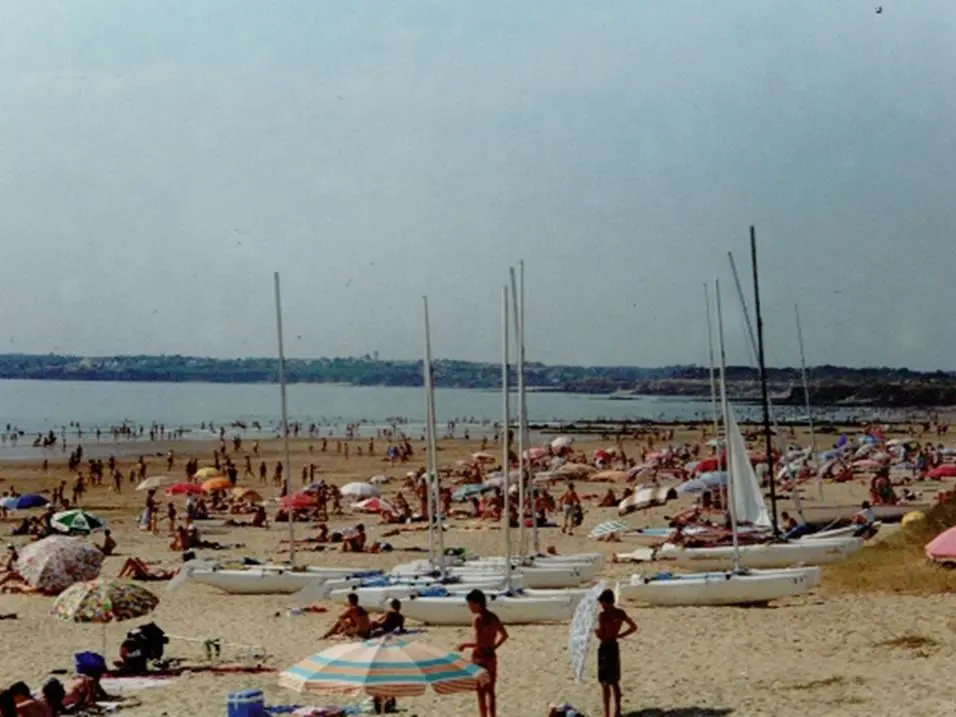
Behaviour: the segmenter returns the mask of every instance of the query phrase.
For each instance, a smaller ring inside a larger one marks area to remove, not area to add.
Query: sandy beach
[[[954,595],[835,594],[828,590],[825,570],[823,586],[807,597],[776,602],[769,608],[646,608],[624,603],[641,630],[622,645],[625,716],[688,717],[692,715],[945,715],[956,701],[956,684],[946,676],[956,643]],[[125,632],[139,622],[156,621],[172,638],[166,654],[202,665],[202,638],[215,637],[224,641],[223,664],[245,664],[244,645],[263,647],[268,655],[263,665],[280,670],[330,644],[319,639],[340,608],[330,604],[328,614],[288,614],[295,601],[291,596],[232,596],[192,583],[167,596],[164,583],[145,584],[160,596],[160,605],[147,619],[107,627],[109,659],[114,659]],[[566,625],[516,626],[499,656],[499,715],[545,716],[549,703],[569,702],[589,716],[600,714],[600,691],[596,682],[593,649],[583,682],[574,682],[568,662]],[[51,597],[2,595],[0,613],[16,613],[17,618],[1,622],[0,674],[5,684],[20,679],[37,688],[52,670],[70,668],[74,651],[101,648],[103,633],[101,626],[65,623],[50,616]],[[134,715],[224,715],[227,693],[244,688],[264,689],[268,704],[322,704],[321,700],[277,687],[275,674],[195,674],[173,678],[161,687],[128,693],[139,705],[123,710]],[[163,518],[159,536],[140,531],[133,520],[145,497],[126,483],[118,496],[104,485],[87,493],[81,506],[107,520],[119,544],[118,555],[106,559],[102,575],[115,576],[128,555],[174,567],[180,556],[170,550]],[[379,456],[344,456],[334,452],[309,454],[307,438],[293,441],[292,482],[298,488],[301,467],[313,461],[319,467],[317,478],[340,484],[384,473],[397,479],[384,488],[386,496],[401,487],[401,477],[423,461],[423,444],[415,440],[413,461],[392,467]],[[426,534],[415,531],[388,538],[396,550],[376,555],[342,553],[332,545],[323,552],[301,552],[297,558],[305,564],[385,568],[422,557],[407,549],[426,547]],[[280,542],[288,533],[283,523],[267,529],[219,528],[217,520],[200,524],[213,541],[244,544],[243,548],[209,555],[281,560]],[[39,461],[11,462],[0,466],[0,490],[49,491],[62,480],[70,481],[65,455],[43,471]],[[553,528],[542,531],[541,543],[562,553],[628,550],[628,543],[606,544],[586,538],[590,526],[617,516],[614,508],[598,508],[586,501],[585,523],[572,538]],[[431,693],[399,703],[405,713],[426,716],[477,714],[474,696],[438,697]],[[481,554],[501,554],[502,538],[497,528],[463,529],[474,521],[454,521],[445,543]],[[141,444],[150,475],[164,474],[164,452],[171,447],[178,456],[172,475],[179,481],[186,455],[209,459],[216,444]],[[858,503],[867,496],[865,482],[826,486],[826,503]],[[479,441],[447,440],[440,442],[439,463],[447,466],[479,449]],[[465,629],[429,627],[421,639],[451,649],[468,637]],[[661,525],[679,502],[628,517],[632,527]],[[375,516],[351,516],[329,522],[332,530],[364,521],[372,541],[393,526],[378,526]],[[600,577],[613,582],[648,567],[607,563]],[[281,454],[281,440],[262,441],[261,454],[271,467]],[[581,496],[604,494],[606,484],[580,484]],[[677,435],[673,442],[698,439],[697,432]],[[134,460],[123,458],[120,467],[126,476]],[[269,497],[279,493],[271,484],[261,489]],[[638,443],[628,440],[624,450],[639,451]],[[259,490],[258,478],[251,480],[239,482]],[[296,525],[300,537],[308,533],[307,524]],[[14,523],[12,518],[1,524],[5,534]],[[930,494],[939,485],[918,487]],[[807,489],[808,504],[817,491]]]

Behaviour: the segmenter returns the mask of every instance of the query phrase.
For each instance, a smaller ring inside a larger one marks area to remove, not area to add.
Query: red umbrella
[[[694,469],[694,474],[700,474],[718,471],[726,468],[726,455],[722,454],[719,459],[716,457],[706,458],[698,462],[698,463]]]
[[[203,493],[203,489],[200,485],[191,483],[179,483],[171,486],[165,491],[167,495],[194,495]]]
[[[928,477],[933,478],[956,477],[956,465],[952,464],[944,464],[946,465],[941,465],[931,470],[927,474]]]
[[[280,508],[294,510],[311,508],[317,506],[317,501],[313,496],[301,493],[295,493],[284,497],[279,502]]]

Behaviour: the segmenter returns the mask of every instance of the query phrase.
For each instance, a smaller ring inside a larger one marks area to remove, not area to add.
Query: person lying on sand
[[[174,570],[156,569],[151,568],[147,563],[135,557],[131,557],[126,560],[119,573],[118,577],[122,578],[127,577],[133,580],[142,581],[162,581],[169,580],[176,575],[178,571]]]
[[[350,593],[347,597],[348,606],[332,626],[320,639],[327,639],[335,635],[341,635],[351,638],[369,639],[371,635],[371,624],[368,612],[359,605],[359,599],[357,593]]]
[[[233,519],[228,519],[223,522],[223,527],[246,527],[263,528],[268,527],[267,515],[264,506],[260,505],[255,508],[253,514],[253,518],[251,522],[240,521]]]

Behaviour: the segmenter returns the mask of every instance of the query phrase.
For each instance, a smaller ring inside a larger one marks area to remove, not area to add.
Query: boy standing
[[[604,711],[604,717],[611,717],[610,706],[612,694],[615,702],[614,717],[621,717],[621,698],[620,679],[621,675],[620,654],[618,641],[637,632],[638,628],[632,619],[621,609],[615,606],[615,600],[613,590],[605,589],[598,598],[600,609],[595,633],[599,641],[597,656],[598,664],[598,680],[601,685]]]

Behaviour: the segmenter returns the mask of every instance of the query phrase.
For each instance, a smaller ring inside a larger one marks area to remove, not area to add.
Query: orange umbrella
[[[231,482],[226,477],[215,477],[205,481],[202,485],[202,490],[205,492],[210,492],[228,490],[233,487]]]

